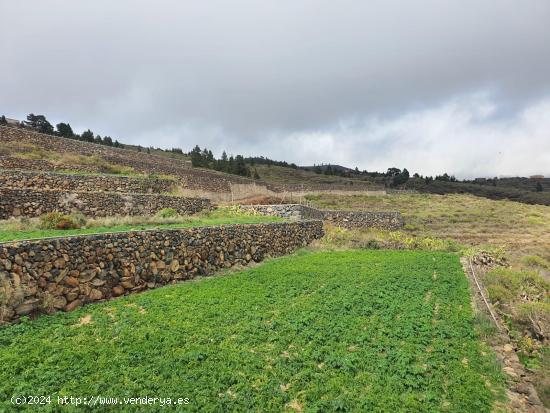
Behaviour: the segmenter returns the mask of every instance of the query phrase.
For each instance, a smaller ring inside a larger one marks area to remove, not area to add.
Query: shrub
[[[157,217],[162,218],[170,218],[175,217],[179,214],[178,213],[175,209],[171,208],[165,208],[160,210],[156,213],[156,215]]]
[[[550,262],[549,262],[543,258],[540,257],[535,255],[531,255],[527,256],[524,256],[521,261],[526,265],[528,266],[535,267],[540,267],[545,269],[550,270]]]
[[[548,293],[549,285],[547,281],[534,271],[518,271],[502,268],[495,268],[486,274],[484,281],[490,297],[492,301],[499,301],[503,304],[510,304],[514,302],[522,302],[527,296],[530,301],[539,301],[544,299]]]
[[[75,217],[63,214],[57,211],[55,211],[45,214],[40,217],[40,229],[74,229],[79,228],[83,225],[82,220],[84,220],[83,216],[79,215]]]
[[[365,248],[370,249],[380,249],[380,243],[375,239],[369,239],[365,245]]]

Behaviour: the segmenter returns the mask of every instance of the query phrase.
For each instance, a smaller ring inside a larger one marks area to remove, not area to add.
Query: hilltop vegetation
[[[247,157],[240,155],[229,155],[224,151],[218,160],[210,150],[196,146],[188,152],[178,148],[165,149],[150,147],[145,148],[139,145],[122,144],[108,136],[102,137],[89,129],[80,134],[74,133],[69,123],[60,123],[54,128],[43,115],[35,115],[31,113],[26,120],[18,125],[38,132],[97,144],[122,148],[154,155],[159,155],[184,162],[190,162],[193,167],[207,169],[253,179],[259,181],[280,185],[296,190],[300,187],[315,189],[323,188],[375,190],[384,188],[403,189],[410,189],[425,193],[447,194],[452,193],[467,193],[496,200],[507,199],[530,204],[550,205],[550,179],[538,178],[497,178],[460,181],[445,172],[434,177],[410,173],[406,168],[401,169],[392,167],[382,172],[371,171],[348,168],[339,165],[323,164],[305,167],[300,167],[293,163],[273,160],[263,156]],[[128,165],[110,165],[105,170],[118,171],[122,166],[128,174]],[[73,164],[90,162],[82,159],[72,159]],[[0,124],[6,124],[5,117],[1,117]],[[50,154],[49,158],[59,156],[61,154]]]

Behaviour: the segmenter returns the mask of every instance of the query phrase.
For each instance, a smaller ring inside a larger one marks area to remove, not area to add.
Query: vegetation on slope
[[[157,229],[172,229],[202,226],[211,226],[227,224],[251,224],[273,222],[281,222],[282,218],[250,214],[234,208],[219,208],[213,211],[209,211],[190,216],[180,216],[167,210],[160,211],[156,216],[132,216],[99,218],[86,220],[81,216],[63,216],[61,223],[68,221],[75,224],[76,228],[70,228],[73,224],[61,230],[56,223],[51,224],[52,219],[51,214],[35,219],[13,219],[0,221],[0,242],[51,237],[58,237],[75,235],[96,234],[110,232],[120,232],[136,230]]]
[[[492,355],[481,345],[473,328],[473,316],[467,282],[457,256],[440,253],[386,251],[353,251],[336,253],[310,253],[278,259],[239,273],[175,285],[49,317],[0,329],[0,408],[10,409],[9,400],[13,395],[90,396],[131,397],[149,395],[172,398],[189,397],[188,411],[370,411],[387,412],[408,411],[489,412],[500,387],[501,378]],[[143,411],[143,406],[125,406],[125,411]],[[96,406],[93,411],[108,411],[106,406]],[[54,411],[58,406],[51,405],[46,411]]]
[[[326,194],[306,195],[306,199],[316,207],[328,209],[349,209],[389,211],[393,210],[402,212],[405,222],[403,236],[410,238],[428,238],[449,240],[466,248],[474,246],[489,248],[502,247],[510,256],[512,263],[520,264],[523,255],[536,255],[550,261],[550,208],[546,206],[525,204],[503,200],[494,201],[469,195],[450,194],[446,195],[416,194],[407,194],[387,196],[369,196],[360,194],[347,196]],[[377,231],[368,231],[369,234],[376,239]]]

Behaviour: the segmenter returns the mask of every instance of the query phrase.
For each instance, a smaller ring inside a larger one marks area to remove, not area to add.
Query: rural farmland
[[[0,413],[206,412],[217,413],[550,413],[550,43],[550,1],[390,0],[381,2],[251,1],[126,0],[85,2],[62,0],[0,2]]]

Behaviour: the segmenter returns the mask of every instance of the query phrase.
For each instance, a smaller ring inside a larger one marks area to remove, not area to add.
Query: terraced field
[[[179,408],[186,411],[368,411],[387,412],[408,411],[489,412],[499,396],[501,377],[493,363],[494,357],[480,342],[475,331],[468,284],[456,255],[444,253],[395,251],[356,251],[303,253],[270,261],[253,269],[167,287],[0,329],[0,411],[12,408],[8,401],[14,395],[52,395],[52,404],[44,406],[40,411],[58,411],[57,396],[91,397],[98,396],[124,398],[150,396],[189,399],[189,404]],[[124,405],[124,411],[145,411],[142,405]],[[110,406],[96,405],[93,411],[110,411]],[[83,411],[73,406],[62,411]]]
[[[530,205],[504,200],[496,201],[463,194],[440,195],[424,194],[381,196],[352,195],[348,196],[325,194],[306,196],[315,207],[332,209],[396,210],[403,214],[406,224],[404,230],[407,235],[418,238],[435,238],[452,241],[457,248],[474,246],[495,248],[501,247],[507,252],[514,263],[518,263],[523,255],[535,255],[550,261],[550,207],[542,205]],[[376,238],[376,233],[368,235]]]

